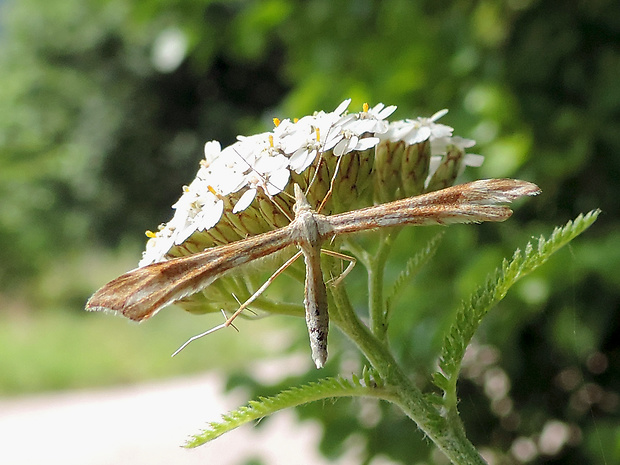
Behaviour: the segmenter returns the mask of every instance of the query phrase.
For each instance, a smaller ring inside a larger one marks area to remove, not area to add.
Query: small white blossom
[[[429,118],[418,117],[416,120],[407,120],[391,123],[387,131],[382,135],[382,139],[387,139],[393,142],[401,140],[410,145],[422,142],[428,140],[450,137],[453,131],[452,127],[434,122],[446,114],[448,110],[441,110]]]
[[[411,145],[429,140],[431,145],[430,177],[438,167],[450,146],[458,146],[463,152],[474,145],[474,141],[453,136],[453,128],[435,122],[446,114],[447,110],[441,110],[430,117],[391,122],[386,119],[396,110],[396,106],[386,106],[381,103],[370,109],[366,104],[363,111],[356,113],[346,113],[352,100],[346,99],[332,112],[318,112],[295,121],[287,119],[277,121],[273,131],[249,136],[239,136],[234,144],[222,149],[218,141],[207,142],[204,147],[204,156],[196,177],[189,186],[184,188],[182,196],[173,206],[174,216],[167,224],[161,225],[156,233],[148,233],[149,239],[140,266],[166,259],[166,255],[173,246],[183,244],[196,232],[206,231],[216,225],[222,218],[226,198],[232,195],[233,213],[238,213],[248,208],[261,190],[268,196],[274,196],[282,192],[290,182],[291,172],[301,174],[320,156],[329,152],[338,157],[351,152],[371,149],[384,139],[393,142],[401,141]],[[465,154],[461,166],[480,166],[483,159],[480,155]]]
[[[431,139],[431,152],[432,156],[429,165],[429,173],[424,184],[427,186],[441,163],[445,154],[450,146],[454,146],[464,153],[464,155],[459,168],[458,175],[462,174],[467,166],[473,167],[477,167],[481,166],[484,160],[484,156],[477,154],[466,153],[466,149],[475,146],[475,141],[470,139],[466,139],[459,136],[454,136],[450,137],[441,137],[437,139]]]
[[[342,124],[344,130],[350,130],[358,134],[373,133],[376,135],[385,133],[388,129],[390,123],[384,120],[394,112],[397,107],[392,105],[385,108],[384,104],[380,103],[374,107],[360,113],[351,115],[353,117],[348,121]]]
[[[375,120],[383,120],[391,115],[398,107],[394,105],[386,106],[382,103],[378,103],[375,107],[368,109],[367,114],[372,116]]]
[[[347,153],[357,150],[361,151],[366,150],[375,146],[380,142],[380,139],[376,137],[367,137],[361,138],[356,134],[349,131],[343,132],[343,138],[334,146],[333,150],[334,156],[341,156]]]
[[[458,136],[448,136],[446,137],[439,137],[431,139],[431,151],[433,155],[441,154],[445,154],[448,146],[455,146],[459,148],[463,151],[474,146],[476,141],[470,139],[466,139]]]

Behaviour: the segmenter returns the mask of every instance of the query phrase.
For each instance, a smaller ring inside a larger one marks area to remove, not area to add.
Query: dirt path
[[[260,428],[243,427],[207,445],[191,450],[180,448],[187,436],[199,431],[207,421],[218,420],[221,414],[245,401],[244,397],[223,395],[222,381],[215,374],[107,390],[54,393],[31,397],[0,400],[0,463],[6,465],[123,465],[160,464],[191,465],[195,464],[238,465],[254,458],[268,465],[310,464],[319,465],[328,462],[317,454],[316,445],[320,437],[320,426],[311,422],[297,423],[293,412],[281,412]],[[340,464],[355,463],[352,456],[348,460],[328,463]]]

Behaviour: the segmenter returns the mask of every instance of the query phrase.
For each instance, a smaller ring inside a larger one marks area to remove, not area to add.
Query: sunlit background
[[[284,316],[238,324],[241,333],[221,332],[194,344],[172,360],[169,355],[188,337],[219,322],[219,316],[193,316],[171,307],[140,326],[113,315],[84,313],[84,301],[96,288],[137,264],[146,239],[143,232],[171,218],[171,206],[195,175],[205,141],[216,139],[227,145],[238,135],[270,130],[272,117],[298,117],[321,109],[329,111],[350,96],[354,112],[365,102],[399,105],[395,118],[428,116],[445,107],[451,110],[441,121],[454,127],[457,134],[477,140],[476,152],[487,157],[482,168],[469,168],[460,181],[490,177],[516,177],[539,183],[544,194],[517,206],[515,216],[506,224],[450,227],[434,260],[399,299],[390,330],[391,346],[414,376],[434,365],[442,333],[459,303],[515,248],[588,210],[601,207],[603,214],[590,230],[516,287],[483,324],[468,355],[459,388],[462,414],[470,439],[495,463],[611,464],[620,462],[620,217],[620,4],[613,0],[583,2],[511,1],[257,1],[3,0],[0,4],[0,442],[0,463],[32,463],[38,452],[49,463],[165,463],[272,464],[297,463],[444,463],[411,422],[387,405],[357,400],[314,404],[240,430],[194,452],[177,449],[187,435],[249,399],[324,376],[357,371],[362,363],[347,340],[333,330],[328,367],[321,373],[312,367],[303,320]],[[416,243],[424,243],[435,231],[401,233],[386,279],[395,278]],[[365,277],[358,268],[348,279],[363,312]],[[269,291],[301,300],[304,291],[284,280]]]

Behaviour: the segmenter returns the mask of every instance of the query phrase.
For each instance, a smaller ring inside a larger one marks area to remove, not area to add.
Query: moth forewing
[[[330,234],[341,235],[385,227],[409,225],[438,225],[492,221],[493,222],[504,221],[512,215],[512,210],[504,204],[526,195],[536,195],[541,192],[537,185],[525,181],[506,179],[492,179],[477,181],[455,186],[421,195],[355,211],[326,217],[333,230]]]
[[[86,310],[112,310],[138,321],[148,318],[170,303],[197,292],[231,270],[253,261],[270,255],[292,245],[297,245],[303,253],[306,264],[305,299],[306,318],[314,362],[318,368],[323,366],[327,358],[328,311],[327,294],[320,263],[321,243],[338,235],[344,235],[378,228],[408,225],[426,225],[491,221],[504,221],[513,213],[505,204],[522,196],[539,194],[540,189],[532,183],[508,179],[491,179],[472,182],[413,197],[332,216],[324,216],[313,211],[300,188],[295,184],[295,218],[288,226],[192,255],[154,264],[131,271],[102,287],[87,301]],[[264,290],[264,285],[224,323],[213,330],[229,326],[237,315]]]
[[[226,273],[237,267],[279,251],[292,244],[290,236],[289,226],[218,247],[211,248],[199,253],[153,264],[132,270],[107,284],[97,291],[86,303],[86,310],[101,310],[118,312],[133,320],[139,321],[149,318],[166,306],[185,297],[198,292]]]

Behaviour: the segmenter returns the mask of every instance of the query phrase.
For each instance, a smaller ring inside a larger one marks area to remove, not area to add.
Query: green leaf
[[[601,210],[594,210],[585,215],[580,215],[573,221],[569,221],[563,228],[557,227],[548,240],[541,236],[538,241],[537,248],[533,246],[531,242],[526,245],[524,253],[517,248],[511,261],[504,259],[501,268],[497,269],[484,285],[477,289],[467,301],[463,301],[461,307],[457,312],[455,320],[446,335],[443,342],[439,365],[441,371],[434,376],[435,384],[444,391],[449,398],[456,402],[456,382],[465,350],[484,317],[495,304],[502,300],[512,285],[547,261],[551,255],[582,233],[596,220]]]
[[[445,232],[442,231],[431,238],[424,247],[408,260],[406,266],[398,276],[386,298],[386,304],[385,306],[388,316],[395,300],[398,296],[402,288],[409,283],[422,268],[435,254]]]
[[[186,447],[193,448],[212,440],[246,423],[254,421],[284,409],[320,400],[339,397],[355,397],[368,396],[392,401],[396,396],[391,390],[380,387],[384,384],[375,371],[364,369],[361,379],[357,376],[351,381],[341,377],[333,378],[325,378],[313,383],[283,391],[272,397],[261,397],[257,400],[251,401],[246,405],[224,415],[221,422],[209,422],[208,428],[192,437],[188,440]]]

